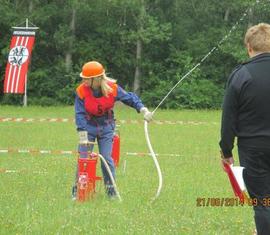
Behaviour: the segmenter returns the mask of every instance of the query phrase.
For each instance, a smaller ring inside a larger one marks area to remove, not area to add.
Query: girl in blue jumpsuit
[[[84,143],[97,141],[100,154],[104,157],[111,171],[114,178],[115,178],[115,168],[113,160],[111,156],[112,150],[112,144],[115,125],[113,106],[116,101],[120,101],[133,108],[139,113],[139,112],[143,113],[145,120],[150,121],[152,118],[152,114],[143,104],[139,97],[134,93],[126,91],[114,82],[116,81],[106,77],[104,68],[101,64],[95,61],[90,61],[83,66],[80,76],[84,79],[82,83],[76,90],[75,105],[75,119],[80,141],[78,149],[81,158],[87,157],[87,151],[92,151],[94,146],[86,146]],[[115,196],[115,191],[108,173],[102,161],[101,166],[105,186],[108,196]],[[74,185],[73,190],[73,197],[76,197],[77,188]]]

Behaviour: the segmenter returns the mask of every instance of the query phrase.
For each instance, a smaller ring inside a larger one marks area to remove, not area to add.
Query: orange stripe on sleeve
[[[82,84],[78,86],[76,90],[76,92],[78,96],[80,99],[84,99],[85,98],[84,89],[84,84]]]
[[[115,82],[112,87],[113,91],[112,92],[114,97],[116,97],[118,93],[118,86]]]

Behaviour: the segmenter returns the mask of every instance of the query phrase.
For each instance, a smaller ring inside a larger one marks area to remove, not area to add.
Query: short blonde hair
[[[256,52],[270,52],[270,25],[265,23],[260,23],[258,24],[253,26],[248,29],[245,35],[244,41],[246,46],[248,45]]]

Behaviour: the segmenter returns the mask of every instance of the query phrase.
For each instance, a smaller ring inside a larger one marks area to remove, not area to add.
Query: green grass
[[[126,152],[148,152],[144,135],[143,124],[124,124],[120,125],[121,139],[121,163],[117,171],[117,182],[123,202],[107,199],[101,183],[97,185],[98,192],[93,200],[83,203],[71,202],[71,187],[73,183],[76,163],[76,156],[18,154],[18,153],[0,154],[0,169],[18,170],[18,173],[0,173],[0,234],[142,234],[252,234],[254,227],[252,207],[247,206],[217,207],[211,206],[197,207],[197,198],[227,198],[234,197],[227,178],[220,167],[218,142],[220,125],[220,111],[178,111],[158,110],[155,116],[156,120],[184,121],[184,124],[171,125],[167,124],[160,125],[154,124],[149,125],[150,136],[154,150],[158,153],[165,154],[175,153],[181,155],[178,157],[162,155],[158,158],[164,179],[163,188],[159,197],[154,203],[150,203],[151,199],[155,194],[158,184],[157,174],[151,156],[127,156]],[[77,143],[77,134],[73,123],[28,123],[0,122],[0,149],[12,148],[21,149],[28,149],[75,150]],[[74,118],[73,107],[29,107],[25,108],[5,106],[0,106],[0,117],[57,118]],[[117,119],[132,119],[141,120],[142,116],[129,108],[119,105],[115,110]],[[188,121],[204,122],[199,125],[191,125]],[[126,160],[126,173],[123,172],[123,164]],[[35,171],[41,171],[43,174],[36,174]]]

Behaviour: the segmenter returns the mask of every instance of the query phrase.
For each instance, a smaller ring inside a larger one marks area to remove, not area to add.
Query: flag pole
[[[25,90],[23,100],[23,106],[26,107],[27,107],[27,75],[26,73],[25,80]],[[26,18],[26,30],[28,27],[28,18]]]
[[[26,107],[27,105],[27,75],[26,73],[25,82],[25,90],[23,100],[23,106]]]

